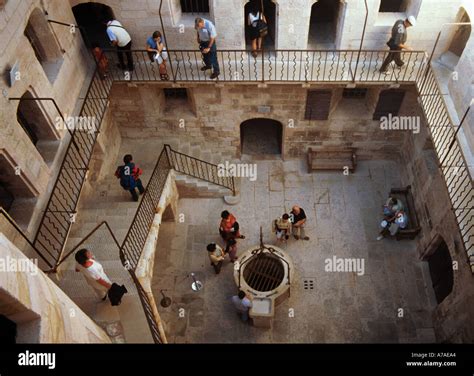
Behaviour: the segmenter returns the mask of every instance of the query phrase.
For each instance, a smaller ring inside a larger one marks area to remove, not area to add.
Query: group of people
[[[302,239],[305,240],[309,240],[309,237],[305,235],[305,225],[307,218],[304,210],[301,207],[294,205],[290,213],[290,214],[285,213],[280,217],[274,220],[273,225],[273,229],[276,235],[279,242],[286,242],[292,234],[296,240]]]
[[[130,72],[134,70],[134,62],[133,55],[131,50],[132,46],[132,40],[130,35],[118,20],[109,20],[104,23],[106,27],[106,32],[112,46],[116,47],[119,62],[118,65],[119,68]],[[169,80],[166,65],[168,57],[166,50],[164,39],[159,31],[154,31],[151,36],[146,39],[145,48],[152,64],[157,63],[161,80]],[[108,76],[109,66],[108,58],[100,47],[98,42],[92,42],[92,52],[96,61],[100,78],[104,79]]]

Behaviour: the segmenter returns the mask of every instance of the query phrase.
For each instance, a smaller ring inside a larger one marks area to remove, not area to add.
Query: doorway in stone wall
[[[106,31],[105,21],[115,18],[112,8],[104,4],[91,2],[76,5],[72,9],[74,15],[77,23],[82,29],[81,32],[82,36],[87,47],[90,48],[93,43],[97,43],[102,48],[110,48],[111,46]]]
[[[453,266],[452,259],[450,255],[448,247],[444,240],[440,239],[434,252],[429,256],[428,261],[430,274],[435,295],[438,304],[440,304],[451,292],[453,288]]]
[[[281,156],[282,152],[282,132],[283,128],[280,122],[272,119],[264,118],[255,118],[244,121],[240,126],[241,142],[241,155],[248,155],[271,158],[277,156]]]
[[[268,51],[269,50],[274,50],[277,45],[277,36],[276,32],[277,28],[277,5],[271,0],[251,0],[245,4],[244,11],[244,19],[245,31],[246,47],[249,51],[251,48],[251,41],[250,37],[251,33],[251,29],[248,23],[248,17],[251,10],[255,8],[260,12],[262,8],[262,2],[263,4],[263,13],[267,21],[268,27],[268,34],[263,40],[263,49]]]
[[[315,49],[324,50],[335,49],[337,44],[338,29],[342,20],[342,7],[339,0],[318,0],[312,5],[308,37],[308,49]]]
[[[453,27],[453,33],[448,47],[446,51],[440,56],[439,61],[440,63],[449,69],[454,71],[463,53],[471,34],[471,25],[457,25]],[[465,10],[461,8],[456,19],[456,22],[465,23],[470,23],[470,18]]]

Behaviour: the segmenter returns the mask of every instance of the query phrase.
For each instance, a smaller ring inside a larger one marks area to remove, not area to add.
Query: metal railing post
[[[362,48],[365,35],[366,28],[368,17],[368,9],[367,0],[364,0],[365,9],[366,11],[363,29],[361,39],[360,46],[357,57],[356,64],[354,71],[352,82],[355,82],[358,65]]]

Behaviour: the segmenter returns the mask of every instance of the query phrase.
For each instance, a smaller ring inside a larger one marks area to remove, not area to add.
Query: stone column
[[[280,3],[279,1],[275,0],[272,2],[276,3],[276,28],[275,49],[307,49],[309,26],[312,6],[317,0],[291,0]]]
[[[211,10],[217,31],[217,49],[245,49],[244,8],[246,1],[244,0],[226,0],[225,2],[221,0],[211,0],[210,3]]]

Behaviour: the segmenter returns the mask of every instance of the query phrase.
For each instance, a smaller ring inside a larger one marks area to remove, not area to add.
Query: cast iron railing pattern
[[[179,152],[171,149],[170,145],[166,145],[165,148],[173,169],[178,172],[224,187],[230,189],[235,196],[235,188],[233,176],[225,171],[224,166],[219,166]]]
[[[443,98],[443,94],[438,84],[432,68],[428,67],[423,76],[422,80],[416,81],[419,92],[420,103],[423,109],[440,164],[439,166],[443,174],[447,187],[451,203],[468,257],[474,252],[474,189],[471,175],[459,142],[457,138],[458,125],[452,124]]]
[[[101,80],[97,72],[94,72],[78,116],[94,119],[97,128],[92,130],[82,129],[84,130],[74,129],[70,140],[50,197],[43,214],[40,224],[33,241],[34,246],[42,253],[48,266],[54,270],[61,257],[71,226],[75,219],[76,208],[89,165],[102,120],[107,108],[110,90],[113,82],[111,78]]]
[[[120,245],[110,226],[106,221],[103,221],[96,226],[78,243],[64,256],[60,263],[76,252],[79,248],[85,248],[91,251],[100,262],[117,260],[117,256],[120,252]],[[114,272],[114,282],[121,283],[126,282],[126,273],[129,273],[133,281],[149,327],[154,343],[163,343],[157,321],[156,322],[151,302],[147,293],[136,276],[135,271],[129,268],[125,268],[122,274],[119,270]],[[135,298],[135,293],[131,287],[126,285],[128,292],[127,296]]]
[[[401,69],[391,69],[388,74],[382,74],[379,70],[389,51],[373,50],[292,50],[271,50],[262,52],[254,58],[248,50],[217,50],[220,72],[219,81],[230,82],[359,82],[412,82],[418,80],[426,64],[426,53],[422,51],[404,51],[400,53],[405,63]],[[209,78],[210,71],[200,71],[203,65],[201,51],[191,50],[168,50],[168,56],[167,69],[170,80],[177,82],[215,82]],[[105,53],[109,60],[110,73],[115,81],[160,81],[158,64],[151,61],[146,50],[135,50],[131,51],[136,69],[130,72],[123,71],[117,67],[118,60],[116,50],[106,50]]]
[[[151,176],[131,224],[120,249],[120,255],[123,265],[128,269],[135,270],[137,266],[154,218],[169,173],[172,169],[178,172],[186,174],[224,187],[235,193],[234,177],[230,176],[220,177],[218,173],[218,166],[210,163],[173,150],[170,145],[165,144],[160,154]]]

